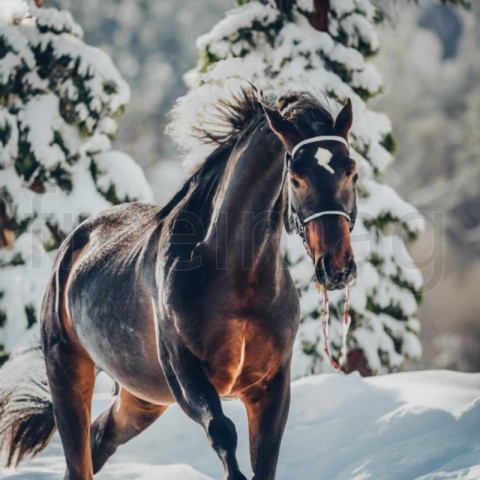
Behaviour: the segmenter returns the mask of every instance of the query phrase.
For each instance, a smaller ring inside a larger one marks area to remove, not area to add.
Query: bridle
[[[288,179],[290,172],[290,165],[297,151],[305,145],[317,142],[328,141],[335,141],[343,143],[350,152],[349,144],[343,137],[331,135],[323,135],[310,138],[302,141],[295,145],[291,152],[286,151],[284,159],[284,181],[287,180],[287,192],[288,212],[289,219],[293,220],[295,230],[302,239],[305,248],[308,254],[314,259],[305,237],[305,225],[309,222],[317,218],[328,215],[335,215],[345,217],[351,226],[352,222],[351,216],[347,213],[341,210],[326,210],[314,213],[302,220],[298,214],[294,209],[292,203],[292,198],[291,183]],[[328,339],[329,319],[328,294],[325,287],[323,291],[322,322],[324,341],[324,351],[332,366],[336,370],[340,370],[345,361],[347,354],[347,336],[351,320],[348,312],[350,297],[350,286],[346,285],[346,292],[343,315],[343,324],[342,343],[339,355],[338,360],[334,359],[331,352]],[[330,173],[334,173],[333,169],[327,164],[321,163]]]
[[[352,220],[349,214],[340,210],[326,210],[314,213],[302,220],[293,207],[292,202],[291,182],[287,181],[287,188],[288,196],[287,200],[288,204],[288,216],[293,220],[295,231],[302,239],[307,251],[311,255],[306,241],[305,230],[305,225],[309,222],[317,218],[328,215],[336,215],[345,217],[351,225]],[[325,135],[308,138],[302,141],[293,147],[290,154],[287,149],[284,158],[284,180],[289,176],[291,163],[295,155],[299,149],[308,144],[325,141],[336,141],[344,144],[350,152],[350,147],[346,139],[342,137],[333,135]]]

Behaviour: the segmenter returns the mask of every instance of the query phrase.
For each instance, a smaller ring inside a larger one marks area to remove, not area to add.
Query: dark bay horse
[[[54,270],[44,298],[41,315],[41,340],[48,381],[36,377],[14,388],[0,387],[0,445],[6,449],[9,464],[16,464],[25,454],[35,454],[46,445],[56,425],[61,438],[67,463],[66,480],[90,480],[119,446],[143,431],[176,401],[187,415],[203,427],[230,480],[244,480],[236,459],[237,436],[234,425],[223,413],[220,399],[235,397],[244,403],[248,417],[251,463],[255,480],[274,479],[280,444],[289,408],[292,347],[299,322],[299,297],[283,259],[280,244],[283,226],[302,235],[318,281],[329,289],[342,288],[356,276],[350,237],[356,213],[355,162],[350,158],[347,137],[353,120],[350,100],[335,118],[311,95],[300,92],[287,93],[269,105],[252,90],[246,90],[218,107],[220,128],[205,129],[201,134],[219,145],[164,208],[132,202],[105,211],[79,225],[59,248]],[[91,424],[91,405],[95,371],[104,370],[121,386],[114,403]],[[22,365],[21,357],[16,357],[2,369],[13,371]]]

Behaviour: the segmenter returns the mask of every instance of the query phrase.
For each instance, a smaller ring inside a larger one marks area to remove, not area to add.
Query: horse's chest
[[[259,332],[252,331],[244,321],[234,322],[227,335],[219,335],[209,347],[209,353],[204,362],[207,375],[221,397],[232,396],[274,375],[279,359],[279,355],[272,339],[266,338]]]

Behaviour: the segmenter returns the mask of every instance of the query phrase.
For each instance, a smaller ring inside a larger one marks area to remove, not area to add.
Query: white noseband
[[[351,223],[351,219],[349,215],[342,211],[328,210],[326,211],[320,212],[313,214],[309,216],[303,220],[303,224],[305,224],[314,219],[326,215],[337,215],[345,217]]]

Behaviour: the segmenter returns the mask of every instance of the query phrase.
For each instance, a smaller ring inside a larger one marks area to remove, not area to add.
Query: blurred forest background
[[[425,278],[425,294],[420,313],[424,354],[420,368],[448,368],[477,372],[480,367],[480,230],[480,63],[480,3],[475,1],[470,12],[444,6],[433,0],[422,1],[418,4],[401,0],[394,2],[382,1],[391,19],[380,28],[382,48],[375,61],[383,75],[387,87],[384,95],[372,102],[372,107],[384,112],[391,118],[398,143],[396,160],[388,172],[386,182],[392,185],[402,197],[419,208],[427,218],[427,230],[411,251]],[[218,21],[233,4],[232,0],[194,0],[154,2],[150,0],[51,0],[44,3],[69,10],[84,30],[86,42],[101,48],[109,54],[132,89],[132,101],[121,121],[115,147],[129,154],[144,168],[157,200],[163,202],[174,192],[184,177],[178,151],[164,132],[168,113],[177,97],[187,92],[182,77],[196,62],[195,39]]]

